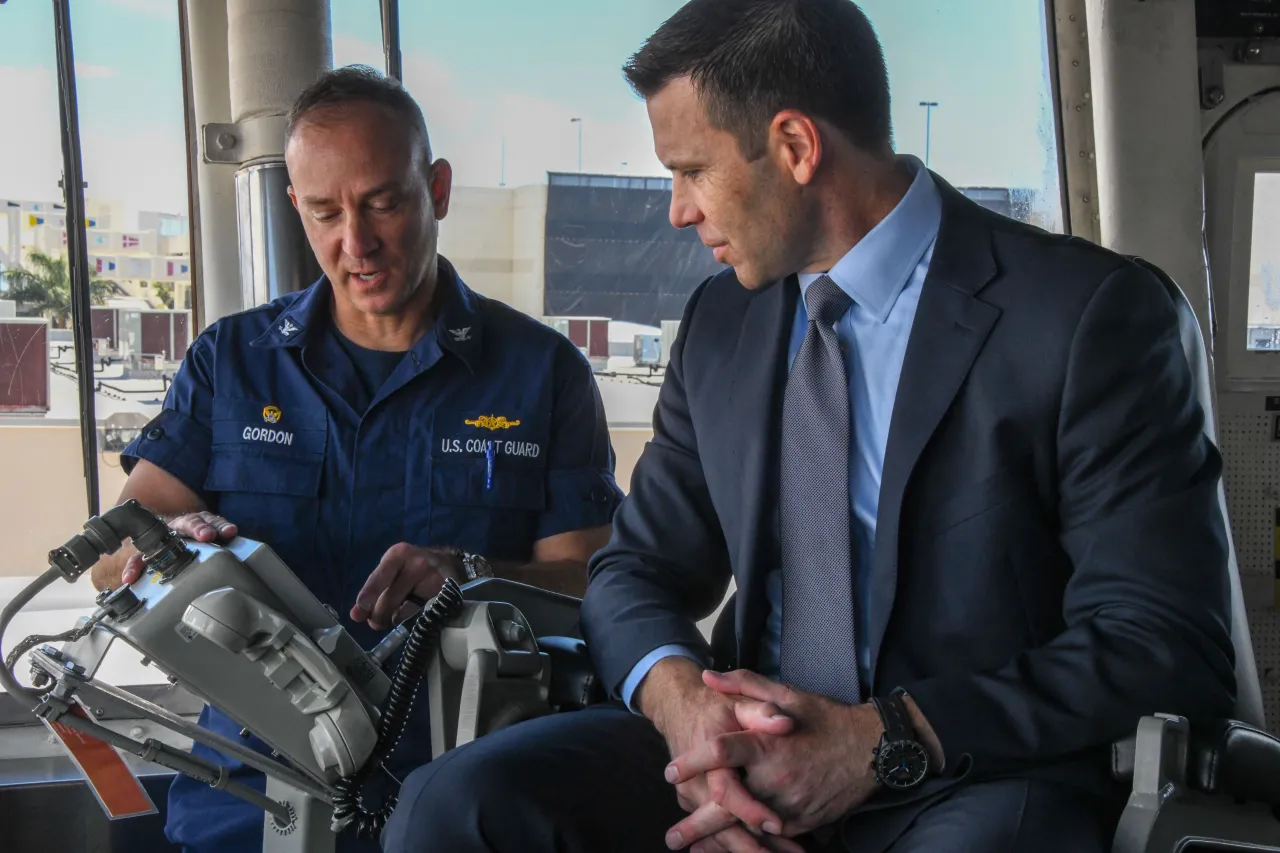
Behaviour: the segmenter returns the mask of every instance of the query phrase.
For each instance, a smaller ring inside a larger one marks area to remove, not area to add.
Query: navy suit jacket
[[[1009,775],[1047,776],[1092,787],[1108,786],[1109,744],[1133,733],[1140,716],[1162,711],[1196,718],[1231,714],[1235,692],[1225,529],[1216,494],[1222,458],[1205,435],[1171,300],[1162,282],[1140,264],[1079,239],[1051,234],[984,210],[935,176],[944,197],[941,229],[910,337],[891,422],[879,503],[871,623],[855,628],[870,634],[872,695],[906,687],[936,732],[945,751],[945,776],[924,788]],[[669,642],[711,651],[694,623],[714,611],[735,579],[733,658],[719,664],[753,668],[766,615],[764,577],[779,561],[778,521],[779,441],[787,339],[799,290],[794,276],[752,293],[729,270],[703,281],[688,302],[654,415],[654,435],[634,469],[630,493],[615,516],[612,540],[592,561],[582,612],[582,629],[601,680],[614,698],[630,669],[647,653]]]

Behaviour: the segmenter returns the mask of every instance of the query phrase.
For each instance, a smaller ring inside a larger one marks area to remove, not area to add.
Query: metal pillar
[[[284,160],[284,134],[288,111],[298,94],[332,66],[331,24],[328,0],[227,0],[230,93],[233,128],[218,131],[217,140],[232,136],[231,148],[220,147],[241,165],[235,177],[238,218],[243,308],[251,308],[306,287],[321,274],[287,190],[289,183]]]
[[[1200,106],[1195,94],[1198,90],[1195,4],[1188,2],[1143,3],[1130,0],[1086,0],[1086,14],[1091,68],[1101,242],[1110,249],[1146,258],[1168,272],[1187,294],[1206,339],[1211,341],[1208,283],[1203,237],[1204,204]]]
[[[193,99],[200,152],[199,183],[206,321],[252,307],[310,283],[320,272],[285,190],[288,184],[283,155],[286,114],[298,94],[332,66],[331,27],[328,0],[186,0],[190,19]]]
[[[208,324],[242,309],[233,165],[212,162],[204,157],[202,128],[209,123],[226,123],[231,119],[229,94],[227,44],[227,9],[225,0],[184,0],[188,27],[185,46],[190,68],[188,100],[192,113],[189,122],[193,152],[195,184],[198,218],[192,223],[193,249],[198,234],[198,274],[193,270],[192,280],[200,285],[193,297],[201,323]]]
[[[386,76],[399,81],[403,80],[401,48],[400,44],[399,4],[398,0],[381,0],[380,5]]]

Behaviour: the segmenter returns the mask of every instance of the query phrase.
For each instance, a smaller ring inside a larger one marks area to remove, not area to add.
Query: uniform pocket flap
[[[323,408],[286,404],[276,405],[259,401],[220,397],[214,397],[212,411],[212,443],[214,447],[235,446],[257,447],[276,446],[293,449],[304,454],[321,454],[325,450],[328,427],[328,416]]]

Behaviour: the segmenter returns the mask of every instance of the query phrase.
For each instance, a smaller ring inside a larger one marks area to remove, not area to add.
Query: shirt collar
[[[936,239],[941,223],[942,202],[940,192],[929,171],[917,157],[903,154],[898,160],[914,173],[914,179],[907,192],[891,212],[845,254],[827,273],[851,298],[881,323],[886,322],[893,307],[928,248]],[[822,273],[801,273],[799,277],[802,294]]]
[[[300,347],[305,344],[313,328],[321,325],[327,316],[331,287],[326,275],[301,292],[272,323],[270,327],[250,345],[258,347]]]
[[[439,347],[459,357],[474,371],[480,353],[482,340],[482,328],[479,297],[467,287],[448,260],[440,255],[437,285],[440,289],[437,318],[434,329],[434,340]],[[433,337],[427,334],[423,340]]]
[[[452,264],[442,256],[438,256],[438,314],[432,332],[425,335],[412,349],[419,363],[434,361],[431,350],[443,350],[456,354],[473,370],[479,351],[482,335],[478,297],[461,280]],[[278,316],[267,330],[253,342],[253,346],[278,347],[303,347],[314,329],[322,327],[330,315],[329,303],[332,287],[326,276],[322,276],[317,282],[305,290]]]

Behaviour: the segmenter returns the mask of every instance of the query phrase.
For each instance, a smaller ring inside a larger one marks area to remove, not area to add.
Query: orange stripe
[[[107,814],[111,819],[155,813],[156,809],[133,773],[118,752],[110,744],[57,722],[52,722],[48,725],[75,759],[88,783],[96,792]],[[73,705],[70,712],[87,719],[83,709]]]

